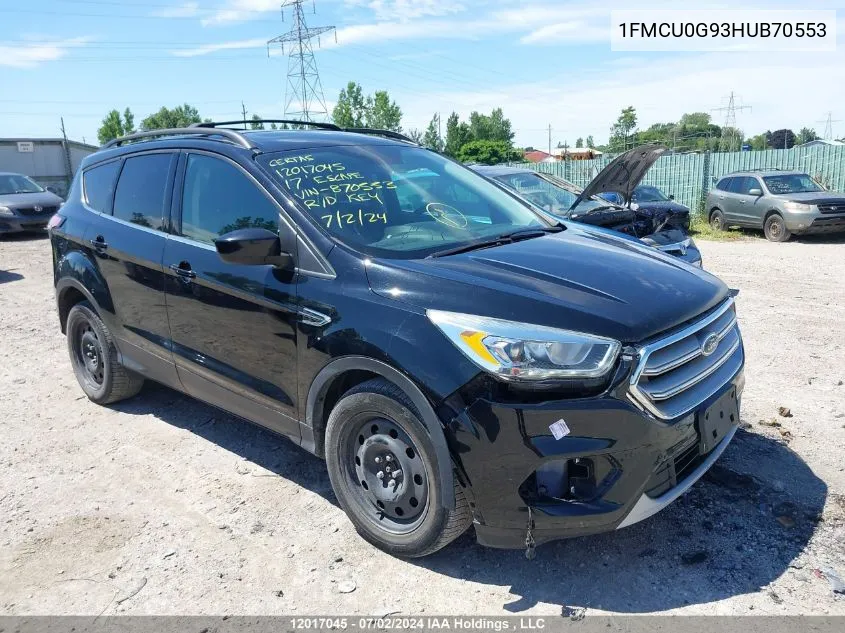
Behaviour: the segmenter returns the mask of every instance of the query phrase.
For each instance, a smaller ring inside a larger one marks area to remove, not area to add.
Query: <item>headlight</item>
[[[811,212],[816,210],[815,205],[801,203],[788,201],[783,203],[785,209],[790,211],[797,212]]]
[[[606,374],[614,365],[621,347],[618,341],[576,332],[485,317],[433,310],[427,310],[427,316],[467,357],[481,368],[505,379],[516,380],[540,380],[575,378],[597,378]]]
[[[13,215],[13,213],[9,207],[1,206],[0,207],[0,215],[9,216]]]

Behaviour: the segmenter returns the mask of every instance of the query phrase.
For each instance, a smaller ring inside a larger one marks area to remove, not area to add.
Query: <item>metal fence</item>
[[[688,206],[696,212],[701,209],[705,196],[716,181],[724,175],[735,171],[771,168],[796,170],[808,173],[830,190],[845,191],[845,146],[830,146],[821,145],[805,148],[725,153],[684,154],[663,155],[648,172],[642,183],[656,186],[666,193],[675,195],[676,200]],[[520,163],[519,166],[554,174],[582,187],[588,183],[613,159],[614,155],[605,155],[597,159],[548,163]]]

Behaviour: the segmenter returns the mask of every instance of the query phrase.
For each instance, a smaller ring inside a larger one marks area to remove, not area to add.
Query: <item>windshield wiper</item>
[[[437,251],[427,256],[427,258],[435,258],[463,253],[492,247],[543,236],[549,233],[557,233],[565,230],[565,225],[558,224],[547,227],[537,227],[519,230],[502,234],[496,237],[478,241],[448,249]]]

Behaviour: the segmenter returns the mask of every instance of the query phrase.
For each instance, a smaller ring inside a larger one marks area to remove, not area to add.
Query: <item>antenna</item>
[[[280,44],[283,52],[287,43],[289,57],[284,112],[285,118],[299,119],[309,121],[316,115],[324,118],[328,115],[322,87],[311,44],[311,40],[327,32],[334,30],[335,26],[307,27],[302,6],[305,0],[285,0],[281,5],[283,20],[285,7],[292,7],[293,17],[293,24],[290,31],[268,41],[268,55],[270,44]],[[315,14],[317,7],[312,3]]]
[[[716,112],[725,112],[725,122],[723,126],[719,144],[719,151],[737,151],[742,140],[737,133],[736,124],[736,111],[751,110],[751,106],[742,105],[736,106],[736,96],[733,91],[729,94],[728,105],[712,109]]]
[[[817,123],[825,123],[825,128],[823,136],[823,140],[834,140],[833,129],[833,123],[837,123],[841,121],[832,119],[832,112],[828,111],[826,120],[821,121],[817,121]]]

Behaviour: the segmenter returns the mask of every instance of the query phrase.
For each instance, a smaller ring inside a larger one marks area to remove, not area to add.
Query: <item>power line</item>
[[[281,6],[283,12],[285,7],[293,7],[293,26],[289,32],[267,41],[269,57],[269,45],[280,44],[283,52],[285,44],[289,44],[289,58],[284,113],[285,117],[295,118],[300,120],[311,121],[312,114],[321,115],[324,119],[328,114],[320,78],[310,41],[327,32],[335,30],[335,26],[307,27],[302,6],[303,0],[285,0]],[[299,109],[292,109],[295,103]]]

